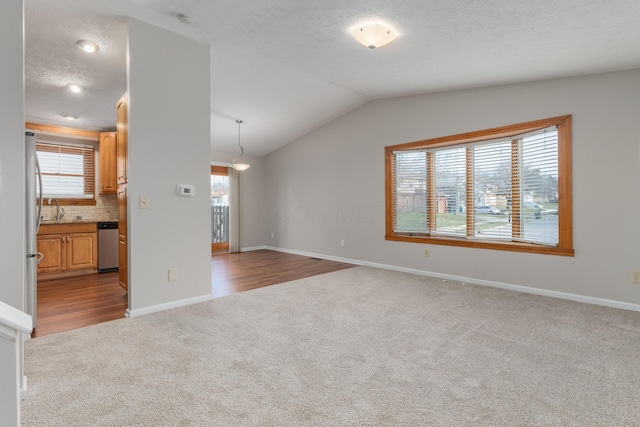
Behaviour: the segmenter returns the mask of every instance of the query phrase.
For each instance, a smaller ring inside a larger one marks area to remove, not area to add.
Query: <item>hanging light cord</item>
[[[235,169],[239,171],[243,171],[250,167],[250,165],[248,164],[238,163],[238,162],[243,155],[244,154],[244,150],[241,144],[240,134],[240,130],[241,124],[244,122],[241,120],[236,120],[236,123],[238,123],[238,144],[241,151],[239,156],[232,161],[231,166]]]
[[[236,120],[236,123],[238,123],[238,144],[240,148],[241,152],[240,156],[238,156],[238,160],[244,153],[244,151],[242,146],[240,142],[240,130],[241,124],[244,122],[241,120]]]

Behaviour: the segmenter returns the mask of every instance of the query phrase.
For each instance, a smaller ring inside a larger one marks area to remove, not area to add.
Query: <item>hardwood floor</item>
[[[127,306],[127,297],[125,292],[118,282],[118,272],[108,273],[38,281],[37,300],[37,326],[32,336],[37,337],[117,319],[124,317]]]
[[[214,297],[219,297],[235,293],[312,276],[354,267],[355,265],[268,250],[258,250],[249,252],[216,254],[212,256],[212,292]]]
[[[123,318],[127,307],[127,295],[118,283],[118,272],[42,281],[38,282],[38,324],[33,336],[37,337],[108,321]],[[233,254],[225,253],[212,255],[212,293],[215,298],[266,286],[353,267],[354,265],[267,250],[259,250]]]

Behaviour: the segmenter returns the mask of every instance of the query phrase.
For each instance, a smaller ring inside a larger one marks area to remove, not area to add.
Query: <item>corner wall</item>
[[[270,217],[266,232],[276,237],[266,239],[268,246],[446,275],[454,275],[492,283],[502,283],[640,305],[640,285],[630,283],[630,270],[640,268],[640,125],[637,115],[640,110],[640,69],[613,73],[373,101],[267,156],[267,186],[270,190]],[[552,117],[573,114],[573,220],[575,257],[566,257],[385,241],[384,205],[384,147],[391,145]],[[424,248],[430,248],[430,258],[423,257]],[[345,248],[340,248],[339,241],[345,239]]]
[[[0,287],[0,300],[18,309],[22,309],[25,255],[25,210],[24,185],[25,163],[24,106],[23,2],[19,0],[3,1],[0,6],[0,49],[2,56],[0,63],[0,134],[0,269],[2,276]]]
[[[129,126],[129,203],[128,207],[129,231],[129,311],[140,313],[205,298],[211,294],[210,227],[210,168],[209,164],[210,102],[209,46],[134,19],[130,19],[128,48]],[[178,184],[195,184],[195,196],[190,198],[178,197],[175,190]],[[149,197],[150,209],[139,209],[139,196]],[[171,267],[177,269],[177,280],[168,282],[168,271]]]
[[[0,64],[0,140],[0,270],[2,274],[0,281],[0,301],[19,310],[23,310],[23,289],[25,274],[25,186],[24,87],[23,0],[18,0],[0,1],[0,50],[2,57]],[[16,354],[14,344],[0,336],[0,411],[3,425],[20,425],[19,389],[20,385],[22,349]]]

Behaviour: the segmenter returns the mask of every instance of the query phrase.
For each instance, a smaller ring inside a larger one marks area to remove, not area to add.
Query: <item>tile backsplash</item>
[[[59,206],[64,207],[65,214],[60,222],[85,221],[118,221],[118,204],[116,195],[96,195],[96,206],[70,206],[62,204]],[[43,204],[41,217],[45,221],[51,221],[55,219],[56,211],[55,201],[52,205],[47,205],[47,199],[45,199]]]

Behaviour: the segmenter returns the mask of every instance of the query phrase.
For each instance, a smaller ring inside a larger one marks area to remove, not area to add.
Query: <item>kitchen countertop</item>
[[[113,220],[111,219],[89,220],[82,219],[80,220],[64,220],[59,221],[51,220],[41,220],[41,225],[53,225],[76,224],[89,224],[101,222],[118,222],[117,218]]]
[[[72,233],[93,233],[97,232],[97,223],[94,221],[90,222],[60,222],[42,223],[38,231],[38,236],[45,235],[63,234]]]
[[[40,225],[56,225],[77,224],[89,224],[98,222],[99,221],[91,220],[83,220],[65,221],[43,220],[41,220]]]

